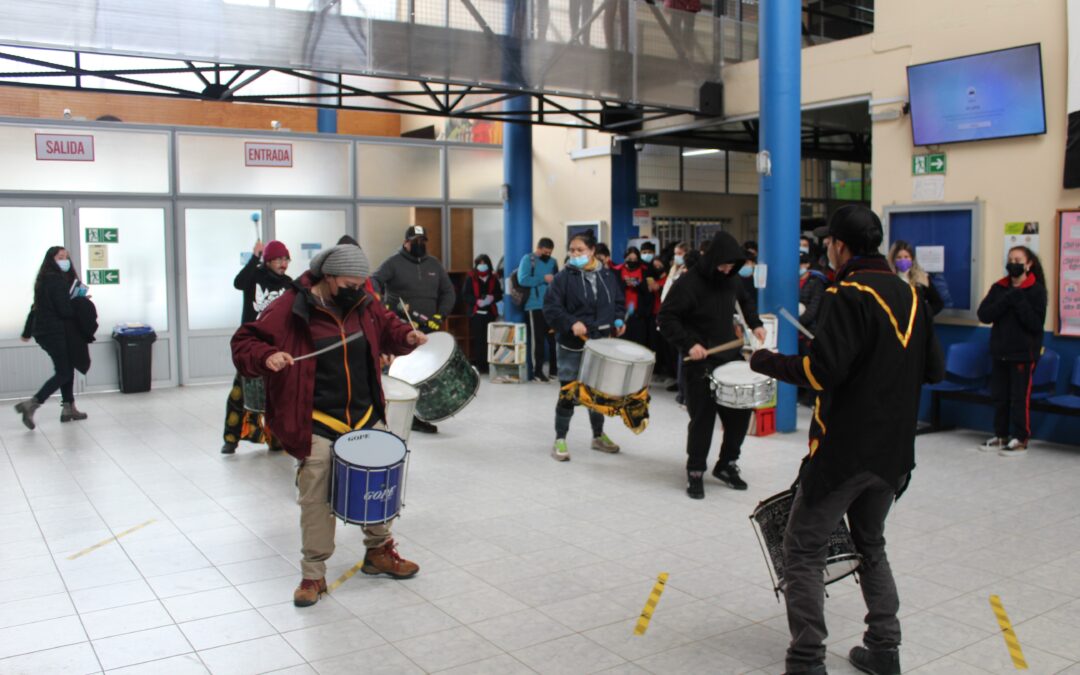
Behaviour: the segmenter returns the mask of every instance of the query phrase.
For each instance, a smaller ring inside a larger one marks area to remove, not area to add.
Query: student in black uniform
[[[813,388],[818,395],[811,421],[808,456],[804,458],[783,542],[786,609],[791,637],[786,659],[786,672],[825,675],[824,571],[830,535],[846,514],[854,544],[862,559],[859,569],[860,586],[867,609],[863,646],[855,646],[848,655],[853,666],[865,672],[886,675],[899,674],[900,623],[897,617],[899,599],[885,550],[884,525],[891,505],[908,484],[914,464],[914,439],[922,384],[941,380],[945,367],[928,308],[913,287],[894,274],[878,249],[882,240],[881,220],[869,209],[858,204],[839,208],[830,221],[828,255],[838,282],[827,291],[816,334],[806,357],[789,356],[758,349],[750,363],[754,370],[792,384]]]
[[[733,489],[746,490],[748,484],[741,478],[736,464],[747,432],[752,411],[727,408],[716,403],[709,385],[708,376],[716,367],[742,358],[740,347],[708,356],[707,349],[736,339],[734,324],[737,301],[756,338],[763,341],[766,336],[763,326],[747,296],[738,274],[746,261],[746,252],[730,234],[718,231],[701,260],[672,287],[661,308],[659,319],[660,332],[679,352],[679,357],[689,356],[690,362],[684,364],[687,407],[690,415],[687,438],[688,495],[696,500],[704,497],[703,476],[706,469],[716,416],[720,417],[724,433],[718,461],[713,471],[715,477]]]
[[[1042,351],[1042,339],[1048,301],[1042,267],[1037,256],[1026,246],[1010,248],[1006,267],[1007,275],[992,286],[978,308],[978,318],[982,323],[992,323],[990,347],[993,364],[991,375],[991,393],[995,403],[994,426],[995,436],[979,447],[985,451],[997,451],[1003,456],[1021,456],[1025,454],[1030,436],[1030,401],[1032,374]]]

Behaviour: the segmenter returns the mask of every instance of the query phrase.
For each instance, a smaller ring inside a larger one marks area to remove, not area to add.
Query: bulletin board
[[[897,240],[907,241],[916,251],[916,258],[933,275],[935,286],[946,303],[942,315],[965,318],[973,318],[983,291],[976,257],[981,249],[981,205],[977,202],[933,205],[885,206],[886,250]]]
[[[1057,225],[1057,278],[1058,282],[1057,317],[1055,324],[1055,333],[1060,336],[1080,337],[1080,209],[1058,211],[1056,219]]]

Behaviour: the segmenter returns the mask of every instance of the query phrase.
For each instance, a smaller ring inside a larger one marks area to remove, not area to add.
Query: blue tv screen
[[[1034,44],[911,66],[907,68],[910,110],[914,145],[922,146],[1028,135],[1045,134],[1046,130],[1040,44]]]

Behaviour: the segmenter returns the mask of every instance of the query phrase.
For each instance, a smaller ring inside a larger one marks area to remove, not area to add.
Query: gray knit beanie
[[[314,276],[321,277],[327,275],[361,277],[366,278],[370,276],[370,266],[367,256],[359,246],[348,244],[337,245],[322,252],[312,259],[309,269]]]

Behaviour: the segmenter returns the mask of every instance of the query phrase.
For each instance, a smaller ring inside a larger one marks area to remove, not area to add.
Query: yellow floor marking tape
[[[1004,637],[1005,642],[1013,662],[1016,669],[1021,670],[1027,670],[1028,666],[1024,657],[1021,647],[1002,604],[999,596],[992,594],[989,598],[992,609],[995,614]]]
[[[156,522],[156,518],[147,521],[122,532],[110,538],[101,541],[75,554],[68,556],[67,560],[74,560],[88,554],[113,542],[121,537],[125,536]]]
[[[328,586],[328,592],[332,592],[342,585],[346,581],[356,574],[362,567],[364,563],[361,561],[354,566],[339,577],[338,579]]]
[[[638,636],[644,635],[647,629],[656,607],[659,601],[669,577],[669,573],[660,573],[640,616],[635,629],[634,634]]]

